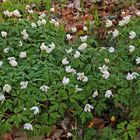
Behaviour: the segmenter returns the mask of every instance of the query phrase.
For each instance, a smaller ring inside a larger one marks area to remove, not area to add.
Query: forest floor
[[[98,3],[98,5],[95,5],[92,3],[85,2],[84,5],[84,12],[80,11],[74,7],[72,2],[69,0],[69,1],[62,9],[58,3],[54,3],[55,12],[52,13],[52,16],[58,18],[58,21],[63,24],[65,25],[65,31],[67,32],[71,29],[69,28],[75,27],[77,28],[79,32],[76,34],[80,35],[82,27],[89,21],[92,21],[96,22],[97,25],[101,22],[104,22],[105,18],[106,17],[111,16],[109,17],[113,17],[114,23],[115,24],[117,24],[120,19],[122,15],[122,12],[125,12],[125,15],[133,15],[138,9],[139,6],[140,8],[140,3],[138,3],[135,5],[131,5],[123,3],[119,3],[117,4],[112,0],[109,1],[111,2],[106,2],[105,5],[102,5],[102,3]],[[38,137],[34,137],[29,139],[26,134],[21,134],[14,137],[14,140],[52,140],[48,138]],[[106,32],[103,27],[100,28],[99,27],[96,31],[100,38],[104,38],[106,36]],[[11,134],[6,134],[4,137],[4,139],[0,139],[1,140],[13,140],[13,137],[12,139]],[[137,140],[140,140],[140,130],[138,134]],[[98,10],[98,15],[94,14],[97,12],[95,11]],[[99,22],[99,18],[100,20],[100,22]],[[90,6],[90,10],[89,8]],[[96,9],[95,8],[96,6]]]

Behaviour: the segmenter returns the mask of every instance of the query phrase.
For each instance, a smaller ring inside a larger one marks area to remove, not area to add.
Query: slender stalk
[[[14,6],[11,1],[12,0],[9,0],[9,2],[12,8],[13,6],[14,8]]]
[[[82,14],[84,11],[84,0],[81,0],[81,2]]]

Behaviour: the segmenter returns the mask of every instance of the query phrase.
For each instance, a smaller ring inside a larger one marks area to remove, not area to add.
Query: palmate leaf
[[[2,135],[6,133],[11,131],[12,129],[12,125],[8,122],[1,122],[0,127],[0,131],[1,133],[0,134]]]

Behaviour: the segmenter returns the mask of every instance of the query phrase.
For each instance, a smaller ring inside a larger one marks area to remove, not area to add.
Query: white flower
[[[110,98],[112,95],[113,97],[113,95],[111,90],[107,90],[105,94],[105,97]]]
[[[36,106],[33,107],[29,109],[34,111],[34,115],[39,114],[39,108]]]
[[[119,20],[119,26],[124,26],[124,25],[129,23],[130,21],[131,15],[128,15],[124,17],[123,18],[120,22]]]
[[[31,23],[32,28],[36,28],[37,27],[36,23]]]
[[[44,19],[39,20],[37,22],[38,26],[45,25],[46,24],[46,20]]]
[[[26,89],[28,85],[28,81],[21,81],[20,83],[21,89]]]
[[[68,62],[67,58],[65,58],[62,60],[62,64],[65,65],[69,64],[69,60]]]
[[[106,20],[106,27],[111,27],[113,24],[111,20]]]
[[[84,91],[83,90],[83,89],[78,87],[78,85],[76,85],[76,92]]]
[[[71,28],[71,30],[73,33],[77,32],[77,28],[76,27],[72,27],[74,28]]]
[[[33,130],[33,126],[29,123],[25,123],[27,124],[24,124],[24,129],[29,130]]]
[[[118,25],[120,26],[124,26],[125,24],[124,20],[120,20],[122,21],[119,21]]]
[[[111,53],[112,53],[116,50],[112,47],[111,47],[107,50]]]
[[[46,47],[46,51],[48,54],[52,52],[54,50],[52,48],[48,47]]]
[[[70,49],[66,50],[65,50],[68,54],[72,52],[73,51],[72,46]]]
[[[52,50],[55,49],[56,46],[52,41],[50,45],[49,43],[49,46]]]
[[[20,13],[17,9],[13,11],[13,15],[18,18],[21,17]]]
[[[39,17],[39,19],[42,19],[46,17],[46,14],[42,13]]]
[[[5,100],[5,96],[2,94],[0,94],[0,99],[1,103]]]
[[[80,52],[78,51],[76,51],[74,55],[74,58],[79,58],[80,56]]]
[[[86,42],[87,40],[87,35],[86,35],[82,37],[80,37],[80,38],[82,42]]]
[[[50,22],[50,23],[55,24],[56,22],[56,20],[55,19],[51,19]]]
[[[83,26],[83,31],[87,31],[89,29],[85,26]]]
[[[132,74],[128,73],[126,79],[129,80],[133,80],[134,78]]]
[[[49,87],[45,85],[42,85],[40,88],[41,91],[46,92],[48,91]]]
[[[25,8],[26,10],[30,9],[30,5],[26,5]]]
[[[42,25],[42,21],[40,20],[37,21],[38,26],[41,26]]]
[[[107,71],[103,71],[103,75],[101,76],[105,79],[108,79],[110,77],[110,73]]]
[[[65,85],[67,85],[69,82],[70,81],[69,78],[63,77],[62,83]]]
[[[20,39],[18,46],[21,47],[23,46],[23,44],[21,40]]]
[[[29,36],[26,31],[26,29],[25,29],[21,32],[21,36],[22,35],[24,40],[27,40]]]
[[[140,17],[140,11],[138,11],[137,10],[136,15]]]
[[[102,71],[102,76],[104,79],[108,79],[110,75],[110,73],[108,71],[108,67],[105,65],[101,66],[103,67],[99,67],[100,71],[101,73]]]
[[[28,10],[29,15],[30,14],[33,14],[33,10]]]
[[[60,25],[58,21],[55,23],[56,28],[57,27],[59,27],[59,25]]]
[[[54,50],[52,48],[46,47],[46,52],[48,53],[50,53]]]
[[[8,61],[15,60],[15,57],[9,57],[6,59],[10,60]]]
[[[44,42],[43,42],[40,47],[40,48],[42,51],[46,51],[47,47]]]
[[[52,7],[50,10],[50,12],[55,12],[55,9]]]
[[[136,60],[136,64],[140,64],[140,58],[139,56]]]
[[[45,25],[46,24],[46,20],[44,19],[42,19],[41,22],[42,25]]]
[[[9,64],[14,67],[18,66],[17,65],[17,60],[16,62],[15,57],[8,57],[7,59],[9,60]]]
[[[126,15],[128,16],[123,17],[123,20],[124,24],[128,24],[130,21],[131,15]]]
[[[136,33],[133,31],[132,30],[129,34],[129,38],[132,39],[134,39],[136,37]]]
[[[129,52],[133,52],[135,50],[135,46],[131,45],[129,47]]]
[[[115,29],[112,33],[113,35],[113,37],[117,37],[119,34],[118,30]]]
[[[19,57],[22,58],[26,58],[27,56],[26,52],[20,52],[20,53]]]
[[[87,46],[87,43],[85,43],[81,44],[78,48],[80,50],[85,50],[83,49],[87,48],[88,44]]]
[[[94,108],[92,105],[88,104],[86,104],[84,108],[84,112],[91,112],[92,108],[93,110]]]
[[[67,40],[71,40],[72,38],[73,37],[69,34],[66,35]]]
[[[101,73],[102,72],[103,72],[108,70],[108,66],[104,65],[102,67],[98,67]]]
[[[98,96],[98,92],[99,91],[95,90],[92,96],[93,96],[93,98],[97,97]]]
[[[28,39],[29,35],[26,33],[27,34],[23,35],[23,39],[26,40]]]
[[[3,87],[3,91],[9,93],[11,90],[11,86],[9,84],[5,84]]]
[[[2,66],[3,62],[4,61],[0,61],[0,66]]]
[[[139,74],[135,72],[131,72],[133,73],[128,73],[126,77],[127,80],[131,80],[136,79]]]
[[[80,73],[77,73],[77,77],[78,75],[77,80],[81,80],[80,81],[84,78],[84,72]]]
[[[2,0],[3,2],[7,2],[7,0]]]
[[[7,36],[7,32],[3,31],[1,31],[1,35],[2,37],[6,37]]]
[[[68,132],[66,137],[68,138],[73,136],[72,135],[70,132],[69,132]]]
[[[77,73],[77,77],[78,75],[77,80],[79,80],[83,82],[87,82],[88,81],[88,77],[84,75],[84,72],[80,73]]]
[[[88,77],[86,76],[84,76],[82,82],[87,82],[88,81]]]
[[[22,109],[25,111],[28,109],[24,108]]]
[[[66,72],[69,73],[76,73],[76,70],[72,68],[70,67],[72,66],[66,66],[65,69]]]
[[[12,17],[13,13],[8,11],[9,10],[7,10],[3,12],[4,15],[10,17]]]
[[[17,65],[17,61],[15,60],[10,60],[9,63],[11,66],[16,67]]]

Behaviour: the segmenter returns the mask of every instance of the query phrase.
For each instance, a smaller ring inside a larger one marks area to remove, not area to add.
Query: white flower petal
[[[36,106],[33,107],[29,109],[34,111],[34,115],[39,114],[39,108]]]
[[[94,107],[92,105],[88,104],[86,104],[84,108],[84,112],[92,112],[90,111],[94,109]]]
[[[29,130],[33,130],[33,126],[29,123],[25,123],[27,124],[24,124],[24,129]]]
[[[9,84],[5,84],[3,87],[3,91],[9,93],[11,90],[11,86]]]
[[[62,83],[65,85],[66,85],[70,82],[69,78],[63,77]]]
[[[105,97],[110,98],[112,95],[113,97],[113,95],[111,90],[107,90],[105,94]]]
[[[68,62],[67,58],[65,58],[62,60],[62,64],[65,65],[69,64],[69,60]]]

